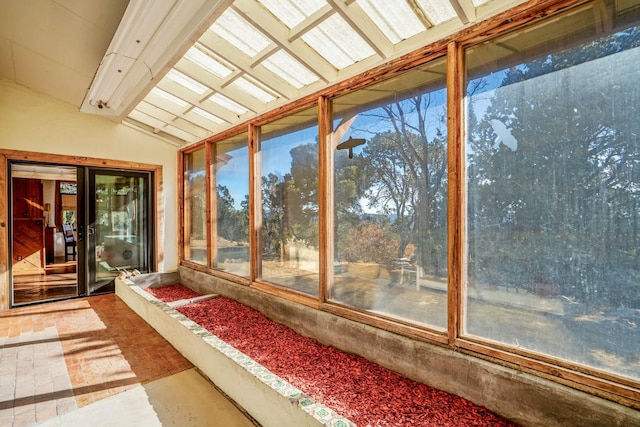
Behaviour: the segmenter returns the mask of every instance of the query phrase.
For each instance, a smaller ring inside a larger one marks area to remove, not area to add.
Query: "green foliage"
[[[248,243],[248,226],[249,222],[248,213],[248,204],[246,204],[247,208],[236,209],[234,205],[234,201],[227,187],[218,185],[217,190],[217,230],[218,236],[223,238],[232,242]]]
[[[638,70],[636,65],[612,55],[640,44],[640,34],[636,27],[623,32],[536,59],[509,69],[479,123],[472,114],[469,128],[471,145],[468,161],[469,193],[469,272],[477,282],[525,288],[537,293],[542,289],[596,306],[631,305],[640,303],[638,246],[640,179],[640,122],[634,116],[640,93],[637,88]],[[519,143],[516,152],[494,142],[496,136],[489,119],[497,119],[504,123]],[[614,72],[611,67],[617,67],[628,72]]]

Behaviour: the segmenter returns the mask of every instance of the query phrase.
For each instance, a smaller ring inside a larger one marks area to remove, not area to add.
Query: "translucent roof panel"
[[[197,107],[196,107],[191,111],[194,113],[208,120],[217,124],[221,124],[225,123],[225,121],[218,117],[210,113],[209,112]]]
[[[157,129],[161,129],[165,126],[166,122],[161,119],[156,118],[141,111],[135,108],[129,115],[129,117],[141,122],[153,128]]]
[[[249,56],[253,57],[264,49],[270,44],[270,40],[263,34],[246,20],[232,8],[228,8],[214,23],[209,29],[214,32],[219,36],[224,39]]]
[[[230,86],[234,86],[243,91],[262,102],[267,103],[274,101],[278,97],[272,93],[267,89],[263,87],[258,82],[252,81],[247,77],[240,77],[232,82]]]
[[[144,101],[177,115],[182,114],[190,105],[190,104],[179,98],[171,94],[156,87],[152,89],[150,93],[145,97]]]
[[[209,90],[206,86],[197,81],[174,69],[173,69],[166,73],[168,74],[164,77],[179,84],[189,90],[199,95],[203,94]]]
[[[168,133],[174,136],[190,142],[197,141],[199,138],[195,135],[178,128],[172,125],[167,125],[163,130]]]
[[[184,115],[184,119],[188,120],[206,129],[211,132],[216,130],[220,128],[220,125],[227,123],[220,118],[200,108],[196,107]]]
[[[198,43],[196,43],[193,47],[188,50],[184,57],[186,59],[201,67],[211,73],[221,78],[227,77],[229,75],[233,72],[233,68],[224,63],[224,62],[213,54],[205,47]]]
[[[270,71],[279,76],[298,89],[315,82],[319,80],[319,78],[316,74],[312,72],[289,54],[283,50],[280,50],[262,62],[262,65]]]
[[[375,52],[363,38],[338,14],[335,14],[319,24],[302,36],[302,39],[335,67],[340,70],[361,60],[372,56]]]
[[[290,29],[299,24],[307,18],[327,4],[325,0],[257,0]]]
[[[357,0],[357,2],[372,20],[389,39],[394,44],[411,37],[427,29],[422,22],[413,11],[406,0]]]
[[[428,19],[435,25],[436,25],[454,18],[458,15],[456,13],[450,2],[438,0],[417,0],[419,5],[425,13]]]
[[[180,45],[177,51],[186,53],[179,59],[174,53],[154,79],[156,85],[152,92],[135,94],[135,99],[143,99],[137,106],[129,105],[131,122],[159,129],[158,135],[170,136],[168,143],[184,137],[185,143],[197,140],[206,132],[211,135],[310,95],[316,91],[367,71],[435,42],[461,29],[528,0],[229,0],[218,4],[204,17],[196,10],[197,32],[187,34],[184,29],[179,30]]]
[[[249,110],[241,105],[219,93],[217,93],[208,98],[208,102],[209,101],[234,113],[240,115],[247,113]]]

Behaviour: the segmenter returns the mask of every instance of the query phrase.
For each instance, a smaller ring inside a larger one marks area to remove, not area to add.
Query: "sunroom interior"
[[[333,0],[103,1],[92,4],[50,0],[37,3],[13,1],[4,6],[0,28],[0,188],[4,195],[0,250],[6,266],[0,280],[0,311],[17,307],[14,246],[17,221],[12,216],[11,184],[28,165],[72,167],[80,186],[102,168],[148,177],[144,221],[152,224],[139,251],[149,258],[134,265],[129,259],[109,262],[106,246],[79,242],[76,274],[88,280],[74,289],[75,295],[90,295],[132,267],[144,274],[177,271],[186,286],[231,297],[304,334],[347,352],[358,354],[415,380],[467,398],[521,425],[640,425],[640,123],[637,108],[640,98],[640,3],[636,0],[487,0]],[[131,225],[123,225],[116,249],[121,258],[130,246]],[[81,213],[74,221],[76,234],[93,225]],[[92,206],[88,188],[78,205]],[[117,232],[111,222],[105,236]]]

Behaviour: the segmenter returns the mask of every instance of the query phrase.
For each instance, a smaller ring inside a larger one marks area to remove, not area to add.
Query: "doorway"
[[[152,245],[150,239],[154,232],[150,214],[153,212],[149,195],[152,178],[149,172],[118,171],[90,168],[88,178],[88,207],[87,214],[88,222],[86,239],[88,258],[88,294],[110,292],[114,291],[114,279],[122,272],[150,272],[151,252]]]
[[[11,161],[9,165],[10,189],[10,270],[11,306],[15,306],[55,300],[113,292],[115,279],[122,271],[137,270],[144,274],[153,268],[152,257],[153,220],[149,216],[153,211],[151,192],[154,172],[137,172],[82,166]]]

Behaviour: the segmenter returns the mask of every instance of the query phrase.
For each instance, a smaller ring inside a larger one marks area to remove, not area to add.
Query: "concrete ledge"
[[[286,425],[292,425],[304,427],[330,426],[341,427],[356,427],[353,423],[312,398],[282,379],[272,373],[252,359],[210,333],[180,313],[142,289],[145,287],[179,283],[176,276],[165,276],[161,273],[116,280],[116,294],[189,360],[207,377],[262,425],[266,427],[280,427]]]
[[[299,333],[347,352],[357,354],[409,378],[465,398],[523,426],[532,427],[565,426],[588,427],[609,427],[640,426],[640,411],[613,402],[546,379],[502,366],[446,348],[415,340],[283,299],[247,286],[238,285],[217,277],[185,267],[179,267],[180,283],[202,294],[214,293],[233,299],[262,312],[275,321],[285,324]]]

